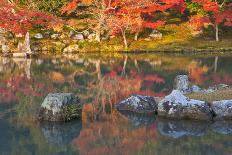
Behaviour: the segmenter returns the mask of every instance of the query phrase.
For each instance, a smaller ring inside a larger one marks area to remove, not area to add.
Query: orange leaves
[[[78,0],[72,0],[68,5],[63,8],[62,9],[62,14],[67,13],[67,14],[71,14],[73,12],[77,9],[77,4]]]
[[[203,24],[213,23],[214,25],[222,23],[226,26],[232,26],[232,12],[231,3],[229,3],[229,4],[225,2],[226,3],[218,4],[220,3],[216,1],[206,0],[193,0],[193,1],[201,6],[205,13],[205,15],[197,15],[193,16],[190,22],[191,24],[196,25],[197,28],[200,28],[205,25]]]
[[[167,22],[159,20],[155,22],[145,22],[143,23],[143,27],[148,28],[155,29],[165,24]]]
[[[198,30],[204,26],[205,27],[210,24],[211,24],[211,22],[209,18],[207,17],[196,15],[195,15],[191,17],[190,24],[194,26],[196,30]]]

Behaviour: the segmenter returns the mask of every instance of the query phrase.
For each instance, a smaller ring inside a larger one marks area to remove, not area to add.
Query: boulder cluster
[[[168,95],[164,97],[156,97],[148,96],[134,95],[120,102],[116,105],[117,110],[123,113],[143,114],[147,115],[154,114],[161,118],[166,118],[172,120],[184,120],[188,119],[193,120],[209,121],[216,120],[232,120],[232,99],[228,100],[214,101],[211,103],[204,101],[191,99],[185,95],[192,92],[208,93],[215,91],[223,87],[224,88],[228,86],[222,85],[215,87],[211,87],[206,90],[201,89],[197,86],[190,87],[190,83],[187,75],[178,75],[175,80],[174,90]],[[39,110],[38,117],[40,120],[53,121],[67,121],[71,120],[75,118],[81,118],[81,113],[82,105],[81,105],[78,97],[71,93],[57,93],[53,94],[49,94],[44,100]]]
[[[205,93],[209,93],[215,91],[221,87],[226,87],[226,85],[220,85],[216,87],[211,87],[206,90],[204,90],[194,84],[191,88],[190,83],[187,75],[178,75],[175,80],[174,89],[170,94],[162,98],[160,97],[142,96],[138,95],[134,95],[129,98],[118,103],[116,107],[119,111],[123,111],[146,114],[153,112],[153,113],[158,115],[158,117],[171,119],[178,120],[183,119],[200,120],[204,121],[219,120],[232,120],[232,100],[213,101],[211,104],[206,101],[197,100],[188,98],[188,97],[184,95],[192,92]]]

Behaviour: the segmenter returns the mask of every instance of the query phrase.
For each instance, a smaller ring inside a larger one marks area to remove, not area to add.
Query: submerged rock
[[[213,116],[211,109],[208,104],[204,101],[190,99],[182,94],[179,90],[173,90],[171,94],[167,96],[161,101],[159,102],[158,107],[158,116],[163,117],[174,119],[185,119],[204,120],[211,120]]]
[[[51,93],[47,95],[47,96],[44,100],[39,110],[38,118],[39,120],[54,121],[69,121],[75,118],[80,118],[81,116],[81,105],[79,100],[74,94],[70,93],[57,93],[53,94]]]
[[[189,84],[189,80],[187,75],[180,75],[176,76],[174,83],[174,89],[178,90],[183,93],[187,93],[191,92],[191,90]]]
[[[214,101],[212,104],[212,109],[215,115],[216,115],[214,119],[219,120],[232,120],[232,100],[224,100],[220,101]]]
[[[224,135],[231,134],[232,134],[232,121],[218,121],[214,122],[211,126],[212,130],[217,133],[222,134],[226,134]]]
[[[165,136],[171,137],[174,138],[180,138],[184,136],[203,136],[207,132],[209,124],[208,123],[200,122],[187,121],[163,120],[158,120],[157,123],[158,129],[160,133],[161,134]]]
[[[149,96],[133,95],[127,99],[122,101],[116,105],[116,108],[120,111],[125,111],[137,113],[142,114],[156,113],[157,112],[157,108],[158,102],[157,103],[158,98],[151,97]]]

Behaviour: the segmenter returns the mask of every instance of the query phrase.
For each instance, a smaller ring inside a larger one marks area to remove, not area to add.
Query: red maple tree
[[[198,29],[204,26],[205,26],[205,24],[214,26],[215,28],[215,33],[216,41],[219,41],[219,26],[220,24],[226,26],[232,26],[232,3],[230,2],[225,1],[225,0],[220,2],[216,0],[215,1],[209,0],[193,0],[192,2],[198,5],[204,13],[198,13],[198,14],[193,16],[190,22],[193,26],[194,24],[197,30]]]
[[[24,34],[29,30],[35,26],[40,26],[45,27],[49,26],[49,24],[53,19],[53,17],[52,16],[45,13],[42,13],[38,11],[30,10],[26,8],[20,8],[16,6],[16,4],[3,1],[0,4],[0,28],[2,28],[7,31],[9,31],[15,34]]]

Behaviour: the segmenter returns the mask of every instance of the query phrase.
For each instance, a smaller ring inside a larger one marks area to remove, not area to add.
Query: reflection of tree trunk
[[[124,60],[124,63],[121,75],[122,75],[122,76],[126,74],[126,68],[128,57],[127,55]]]
[[[140,72],[139,69],[138,62],[136,58],[134,61],[134,63],[136,68],[138,72]]]
[[[122,34],[124,42],[124,45],[127,50],[128,46],[126,35],[126,32],[124,31],[123,30]]]
[[[101,78],[101,63],[99,59],[98,62],[97,60],[95,65],[98,78],[99,81]]]
[[[31,79],[31,72],[30,71],[31,67],[32,59],[28,59],[26,60],[25,71],[26,75],[28,79]]]
[[[214,72],[216,73],[217,72],[218,62],[218,56],[215,57],[214,66]]]
[[[218,25],[217,23],[215,27],[216,35],[216,41],[219,41],[219,30]]]

